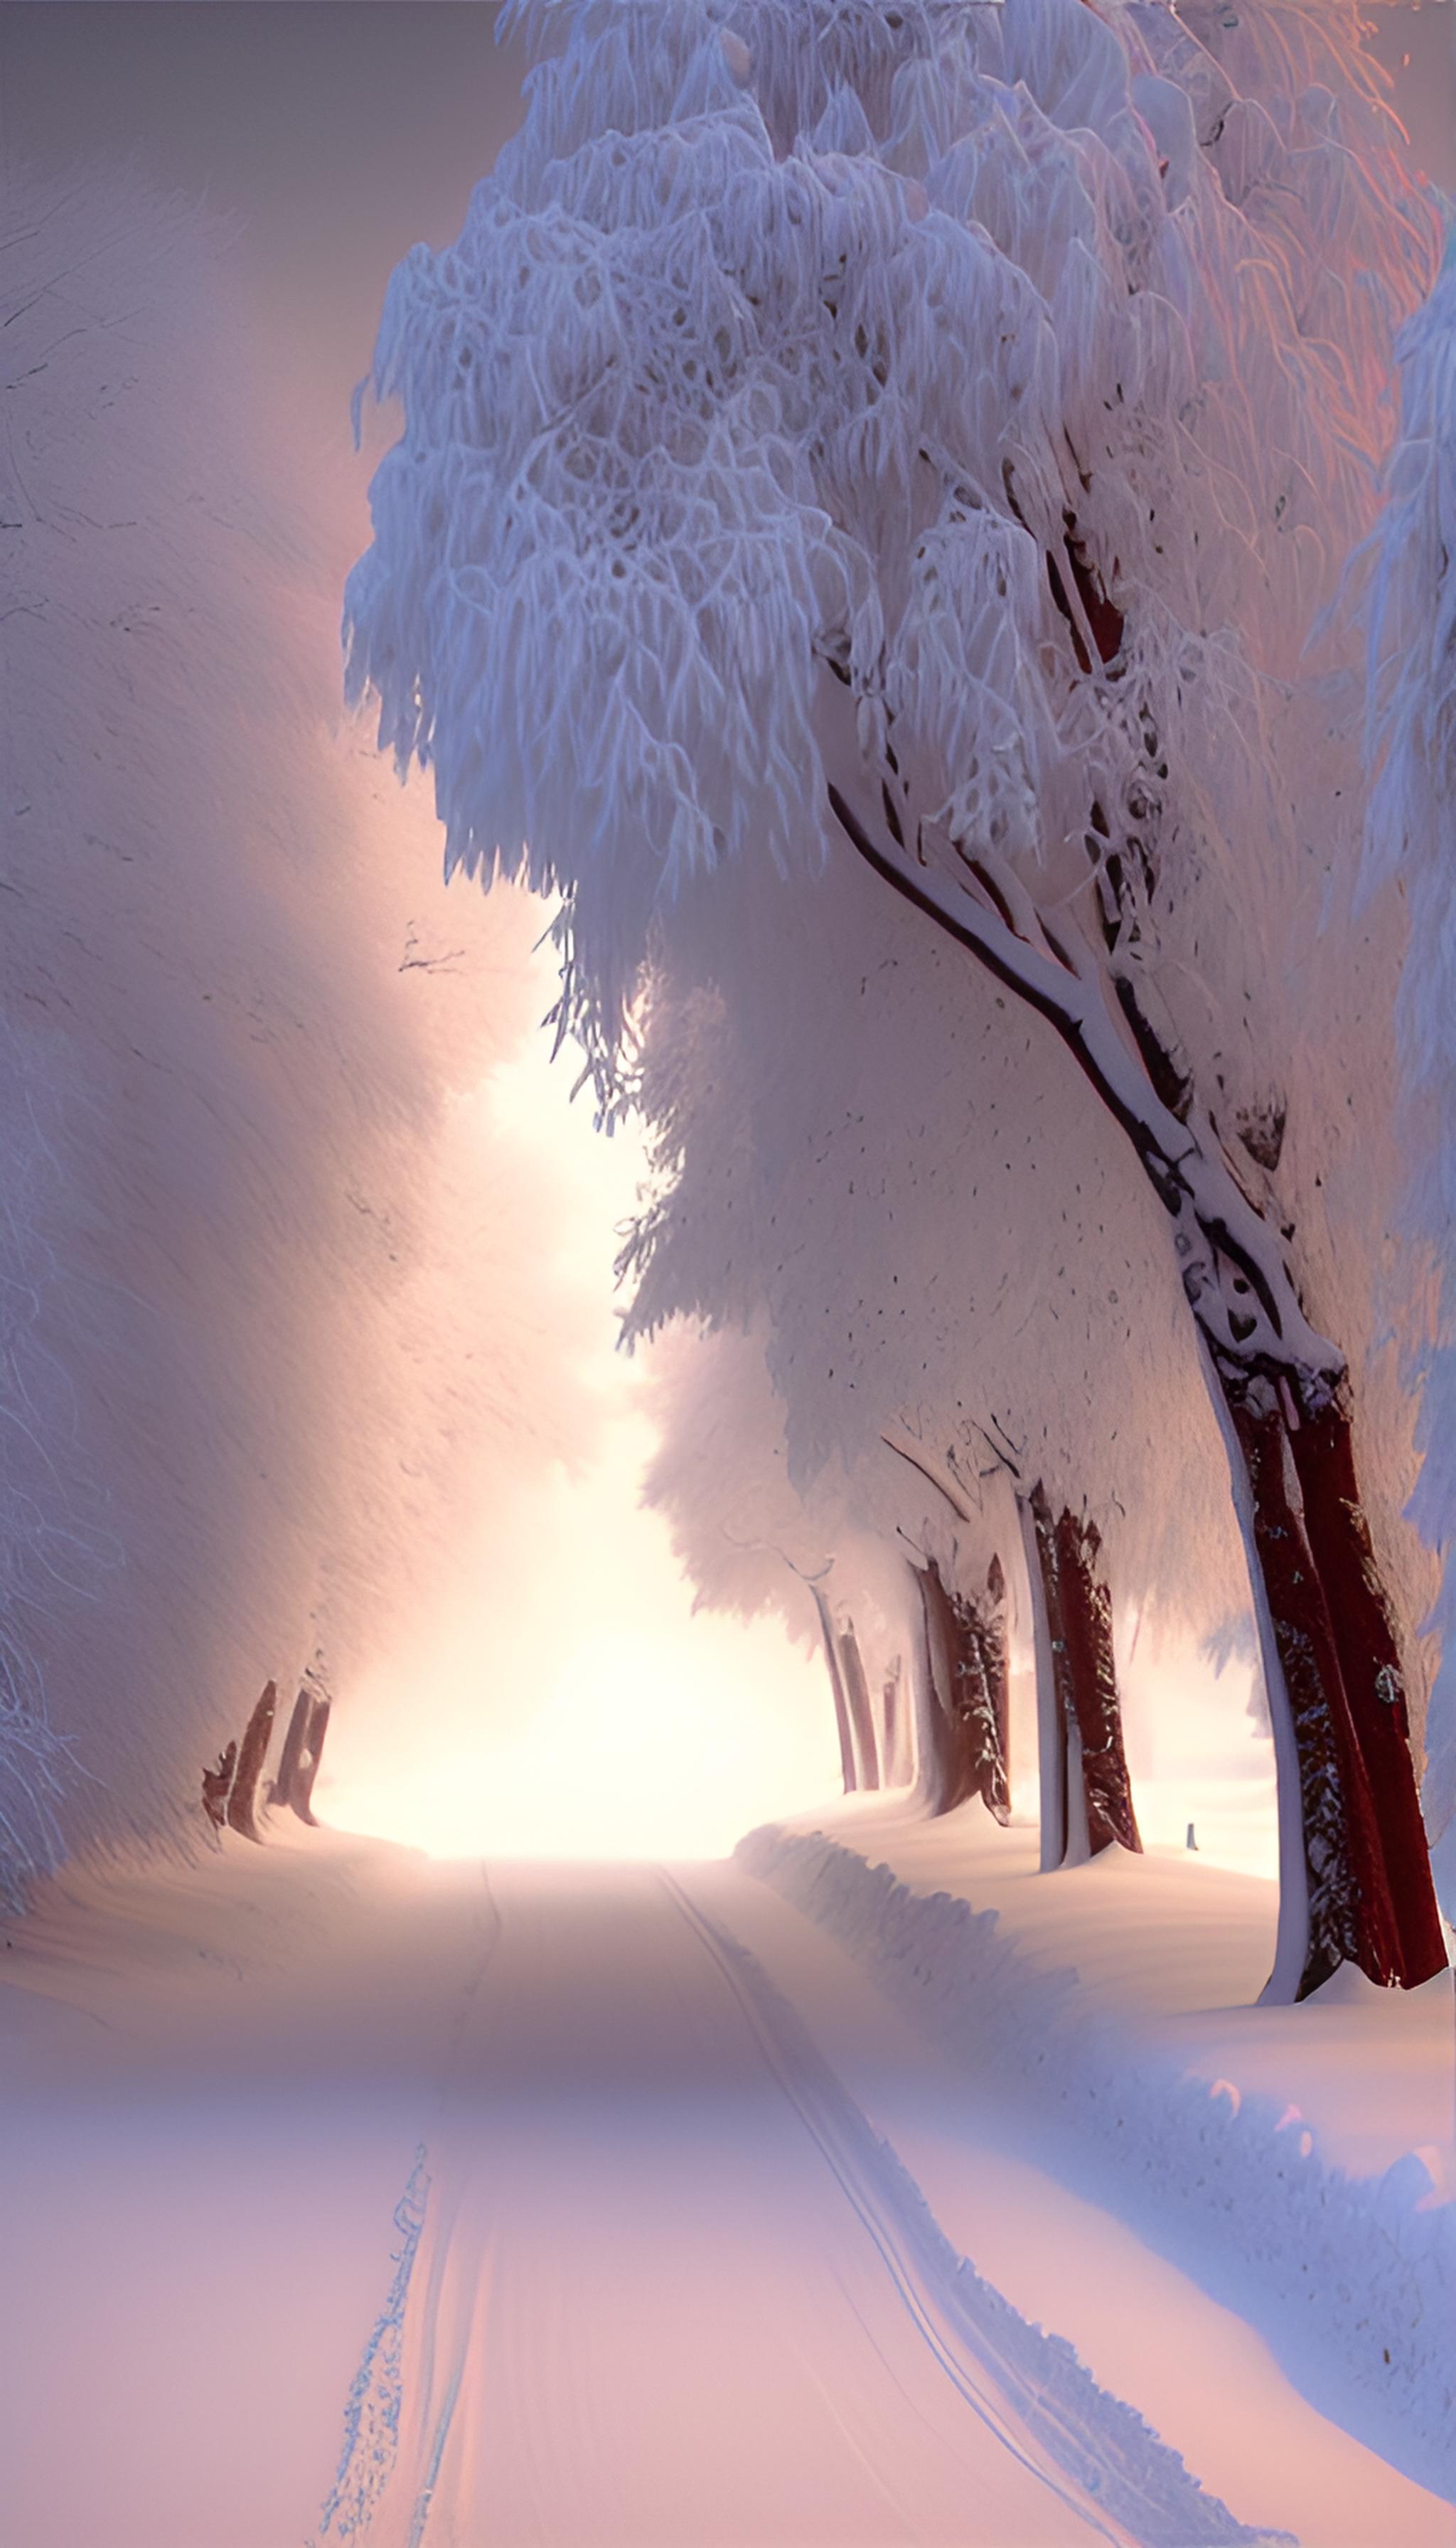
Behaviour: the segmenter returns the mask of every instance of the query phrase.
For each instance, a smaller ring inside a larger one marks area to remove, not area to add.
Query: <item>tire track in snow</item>
[[[344,2440],[333,2485],[326,2500],[312,2548],[327,2541],[366,2541],[398,2461],[404,2398],[403,2336],[410,2290],[432,2188],[427,2142],[421,2141],[393,2223],[404,2243],[393,2255],[396,2270],[385,2305],[366,2341],[346,2405]],[[444,2115],[463,2066],[468,2030],[501,1936],[502,1921],[485,1863],[480,1867],[490,1927],[481,1956],[463,1990],[442,2065],[440,2104]],[[434,2430],[425,2480],[412,2514],[408,2548],[419,2548],[465,2367],[463,2350],[451,2369]]]
[[[655,1871],[667,1903],[725,1985],[756,2052],[860,2223],[890,2281],[897,2305],[935,2368],[998,2448],[1081,2527],[1113,2548],[1250,2548],[1286,2535],[1248,2529],[1203,2489],[1135,2412],[1097,2386],[1066,2344],[1030,2325],[950,2246],[914,2182],[825,2062],[798,2016],[754,1956],[663,1868]],[[458,2163],[445,2165],[452,2107],[470,2101],[483,1999],[501,1936],[501,1916],[482,1867],[492,1932],[460,1997],[442,2066],[438,2148],[425,2228],[423,2202],[404,2220],[407,2247],[350,2395],[351,2408],[367,2394],[367,2412],[354,2417],[318,2544],[390,2540],[396,2548],[426,2548],[439,2512],[458,2516],[456,2469],[448,2506],[437,2502],[447,2451],[455,2453],[471,2356],[484,2341],[483,2303],[494,2313],[494,2238],[460,2237],[457,2217],[467,2187]],[[422,2235],[430,2258],[426,2289],[409,2283]],[[392,2395],[369,2390],[370,2371],[394,2380]],[[844,2295],[878,2352],[876,2338],[848,2290]]]
[[[927,2347],[965,2402],[1015,2458],[1115,2548],[1272,2548],[1291,2534],[1247,2527],[1202,2486],[1134,2409],[1099,2386],[1066,2342],[1029,2324],[946,2238],[913,2177],[843,2087],[794,2010],[753,1954],[694,1902],[676,1876],[660,1867],[659,1878],[730,1986],[774,2078],[816,2143],[883,2260],[903,2306]],[[970,2370],[972,2361],[994,2385],[994,2396]]]

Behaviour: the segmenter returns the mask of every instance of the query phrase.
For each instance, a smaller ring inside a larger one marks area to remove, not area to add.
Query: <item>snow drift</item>
[[[820,1926],[1006,2101],[1038,2143],[1054,2138],[1061,2172],[1261,2331],[1320,2409],[1429,2490],[1456,2501],[1456,2408],[1448,2332],[1456,2263],[1456,2206],[1431,2204],[1432,2180],[1416,2153],[1407,2154],[1375,2181],[1354,2180],[1321,2158],[1316,2137],[1267,2098],[1224,2093],[1079,2006],[1075,1969],[1039,1969],[998,1927],[997,1915],[944,1892],[927,1897],[828,1837],[768,1827],[741,1843],[737,1861]]]

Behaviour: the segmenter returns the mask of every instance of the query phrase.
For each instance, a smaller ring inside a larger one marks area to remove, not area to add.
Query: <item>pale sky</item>
[[[607,1412],[604,1455],[581,1474],[526,1489],[508,1513],[461,1519],[457,1596],[355,1691],[319,1801],[335,1819],[448,1854],[721,1855],[757,1820],[830,1793],[839,1754],[822,1664],[789,1646],[778,1624],[695,1616],[663,1518],[638,1508],[638,1489],[655,1437],[636,1401],[633,1365],[615,1350],[611,1272],[614,1228],[629,1214],[645,1167],[637,1138],[596,1135],[586,1102],[566,1106],[567,1062],[552,1067],[544,1035],[471,1103],[495,1145],[502,1127],[518,1135],[571,1190],[570,1272],[587,1278],[594,1306],[575,1346],[582,1373]],[[432,1738],[420,1757],[401,1727],[428,1707]]]

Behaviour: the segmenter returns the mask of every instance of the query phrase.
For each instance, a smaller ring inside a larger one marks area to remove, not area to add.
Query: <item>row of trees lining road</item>
[[[6,707],[0,964],[0,1900],[80,1848],[196,1845],[199,1764],[228,1744],[270,1670],[292,1687],[321,1642],[345,1684],[428,1607],[451,1564],[457,1521],[590,1443],[594,1402],[558,1348],[580,1303],[520,1258],[519,1224],[555,1234],[553,1203],[526,1148],[468,1128],[453,1101],[530,1034],[540,1005],[528,957],[540,917],[526,897],[451,913],[423,870],[433,827],[339,717],[331,586],[304,539],[299,453],[257,411],[246,330],[233,319],[223,239],[199,213],[125,171],[46,176],[12,156],[4,171],[0,672]],[[400,840],[413,838],[420,872],[401,873]]]
[[[801,1519],[778,1543],[824,1614],[848,1772],[882,1775],[907,1710],[874,1691],[824,1586],[862,1574],[884,1622],[912,1615],[903,1553],[864,1573],[867,1544],[909,1549],[920,1619],[903,1654],[927,1802],[975,1784],[996,1810],[998,1579],[1019,1568],[1040,1658],[1046,1857],[1136,1833],[1117,1719],[1109,1579],[1168,1590],[1174,1548],[1195,1573],[1237,1522],[1280,1766],[1281,1915],[1271,1994],[1304,1997],[1348,1960],[1379,1981],[1415,1985],[1445,1961],[1415,1780],[1431,1567],[1400,1516],[1415,1470],[1383,1240],[1402,1190],[1392,1020],[1406,935],[1399,879],[1363,893],[1362,633],[1345,570],[1378,525],[1398,335],[1433,286],[1436,216],[1406,176],[1352,0],[952,6],[937,0],[526,0],[504,13],[537,46],[526,117],[447,253],[415,249],[390,284],[373,376],[406,421],[373,486],[375,539],[347,591],[349,685],[379,695],[382,744],[433,768],[450,865],[562,893],[563,1026],[583,1044],[604,1113],[640,1107],[656,1140],[657,1188],[625,1252],[637,1335],[680,1317],[756,1328],[782,1410],[781,1481]],[[1402,591],[1401,661],[1414,668],[1430,594]]]

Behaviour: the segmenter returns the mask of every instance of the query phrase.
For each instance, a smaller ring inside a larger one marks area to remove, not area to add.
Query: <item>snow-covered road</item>
[[[0,2534],[8,2548],[286,2548],[367,2541],[370,2548],[752,2548],[1109,2540],[1177,2548],[1253,2538],[1142,2424],[960,2260],[886,2141],[876,2082],[893,2074],[902,2114],[930,2093],[876,1994],[778,1899],[735,1868],[445,1866],[322,1834],[258,1852],[231,1845],[205,1868],[58,1884],[0,1956],[0,2149],[7,2306],[0,2316]],[[1167,2329],[1197,2374],[1204,2303],[1189,2295]],[[1224,2480],[1244,2521],[1269,2516],[1261,2493]]]
[[[575,1876],[516,1866],[490,1873],[494,1931],[453,2049],[447,2109],[430,2150],[431,2191],[407,2313],[399,2458],[368,2535],[387,2548],[468,2548],[494,2541],[848,2548],[872,2541],[1045,2542],[1240,2536],[1116,2409],[941,2253],[913,2196],[760,1966],[674,1878],[641,1866]]]

